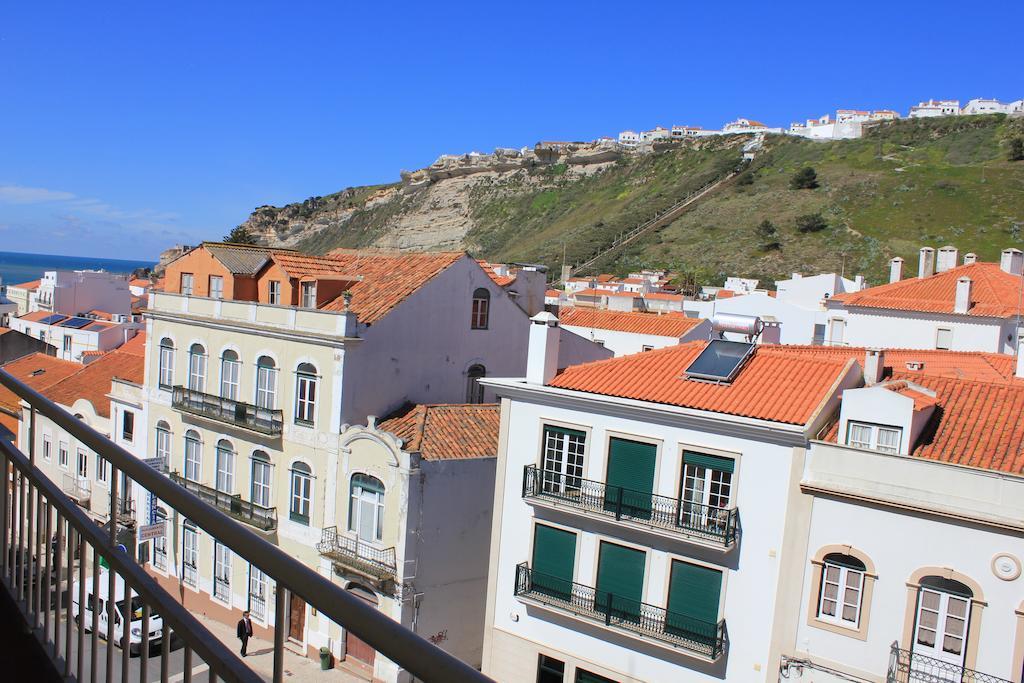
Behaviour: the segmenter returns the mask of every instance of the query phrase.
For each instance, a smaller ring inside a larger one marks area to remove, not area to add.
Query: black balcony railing
[[[213,395],[179,386],[174,386],[172,396],[172,406],[179,410],[264,434],[276,436],[281,434],[283,427],[283,411],[259,407],[254,405]]]
[[[715,660],[723,653],[725,640],[725,621],[708,622],[662,608],[601,591],[595,588],[534,571],[524,562],[516,567],[515,595],[564,610],[611,627],[665,643]]]
[[[177,483],[195,494],[203,501],[227,513],[239,521],[264,531],[270,531],[276,529],[277,525],[276,508],[264,507],[251,501],[244,501],[240,495],[233,495],[188,479],[177,472],[172,472],[169,477]]]
[[[738,510],[734,508],[720,508],[688,502],[682,499],[645,493],[547,470],[542,470],[535,465],[528,465],[523,469],[523,498],[550,502],[589,513],[637,523],[649,527],[674,532],[687,537],[720,543],[727,548],[735,543],[738,530]]]
[[[889,664],[886,680],[887,683],[1011,683],[1010,680],[975,671],[956,664],[906,650],[900,649],[897,641],[891,645]]]
[[[135,524],[135,502],[134,498],[118,497],[115,501],[115,508],[119,524],[130,525]]]
[[[338,534],[336,526],[322,529],[322,540],[316,545],[319,553],[337,563],[384,583],[395,580],[396,575],[396,556],[394,547],[384,549],[376,548],[358,539]]]

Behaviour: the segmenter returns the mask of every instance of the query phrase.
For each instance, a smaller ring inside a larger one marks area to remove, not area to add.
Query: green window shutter
[[[591,672],[581,668],[576,668],[575,683],[618,683],[617,681]]]
[[[544,431],[547,432],[566,435],[581,438],[585,438],[585,432],[556,426],[544,425]]]
[[[646,552],[603,541],[600,543],[597,579],[597,607],[599,611],[608,612],[614,617],[635,619],[639,616],[642,598]]]
[[[666,630],[674,633],[712,641],[716,635],[722,576],[722,571],[674,560],[671,567]]]
[[[624,516],[650,520],[652,505],[651,495],[653,492],[657,450],[656,445],[612,437],[609,443],[606,483],[605,510],[620,512]]]
[[[684,451],[684,463],[690,464],[729,473],[734,473],[735,463],[733,459],[700,453]]]
[[[571,532],[544,525],[538,524],[535,527],[532,563],[532,582],[535,590],[567,599],[571,594],[575,562],[576,534]]]

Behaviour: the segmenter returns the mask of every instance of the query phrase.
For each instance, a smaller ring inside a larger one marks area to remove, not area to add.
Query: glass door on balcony
[[[232,400],[237,400],[238,395],[240,368],[240,364],[237,353],[232,350],[227,350],[223,352],[221,359],[221,397]]]
[[[198,587],[198,531],[191,522],[186,520],[183,527],[182,566],[182,575],[184,583],[193,587]]]
[[[205,391],[206,365],[206,353],[204,347],[199,344],[194,344],[190,347],[189,358],[188,388],[192,390],[201,392]]]
[[[542,468],[542,483],[544,492],[554,494],[569,494],[579,491],[584,471],[585,432],[551,426],[544,426],[544,446]]]
[[[88,474],[88,456],[85,450],[79,449],[77,452],[77,484],[80,490],[88,490],[89,485]]]
[[[249,579],[249,589],[248,608],[254,618],[261,620],[266,620],[267,588],[266,574],[261,570],[250,564]]]
[[[595,608],[602,613],[609,614],[613,619],[638,620],[641,610],[646,555],[643,551],[603,541],[600,544],[596,587]]]
[[[266,508],[271,507],[271,496],[272,466],[267,455],[261,451],[255,451],[252,456],[251,498],[252,502]]]
[[[198,433],[193,430],[189,430],[185,436],[185,444],[184,475],[185,479],[195,482],[199,482],[201,474],[201,443]]]
[[[214,573],[213,580],[215,597],[226,601],[230,600],[231,566],[231,551],[226,545],[214,540]]]
[[[733,459],[700,453],[684,451],[684,469],[682,497],[683,502],[680,511],[680,525],[691,529],[704,530],[714,533],[724,533],[728,524],[734,463]]]
[[[657,450],[657,445],[612,437],[609,441],[606,481],[605,510],[613,511],[622,516],[640,519],[651,519],[652,501]]]
[[[218,442],[216,452],[216,489],[223,493],[232,494],[234,487],[234,453],[233,448],[228,440],[222,440]]]
[[[276,404],[277,371],[274,361],[267,356],[262,356],[257,360],[256,406],[261,408],[274,409]]]
[[[533,590],[567,600],[571,599],[575,563],[577,535],[572,532],[537,523],[534,530],[534,541],[531,565],[532,571],[532,586]]]
[[[671,565],[669,590],[665,628],[667,632],[684,637],[705,637],[711,639],[716,637],[721,592],[722,572],[712,568],[680,561],[674,559]]]
[[[962,583],[936,576],[930,576],[922,579],[919,591],[912,654],[936,659],[951,665],[950,669],[964,666],[968,624],[970,619],[972,591]],[[932,663],[916,662],[911,657],[911,670],[926,671],[936,681],[960,681],[960,672],[954,670],[942,671]]]

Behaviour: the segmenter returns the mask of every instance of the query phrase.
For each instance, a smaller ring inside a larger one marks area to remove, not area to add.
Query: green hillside
[[[597,268],[618,273],[642,267],[668,267],[695,274],[704,282],[720,281],[727,273],[772,280],[795,271],[845,270],[846,274],[861,273],[876,283],[885,278],[887,260],[899,254],[914,268],[919,246],[952,244],[992,261],[1007,246],[1021,246],[1024,223],[1024,161],[1008,161],[1011,139],[1024,137],[1024,120],[999,115],[899,121],[872,128],[863,139],[822,143],[786,136],[768,136],[764,147],[744,174],[702,201],[676,221],[615,254]],[[681,143],[651,154],[626,156],[596,172],[558,164],[483,176],[452,191],[466,215],[454,239],[475,255],[493,260],[540,262],[553,266],[580,261],[607,246],[619,235],[737,165],[746,136],[727,136]],[[369,194],[355,189],[344,195],[353,215],[334,226],[327,211],[314,211],[305,220],[328,226],[296,242],[298,247],[321,252],[337,246],[387,245],[389,233],[405,218],[429,222],[437,202],[416,190],[397,192],[394,199],[363,208],[359,200]],[[807,166],[816,169],[818,188],[791,190],[791,177]],[[798,230],[800,216],[820,215],[819,230]],[[430,191],[444,190],[442,179]]]

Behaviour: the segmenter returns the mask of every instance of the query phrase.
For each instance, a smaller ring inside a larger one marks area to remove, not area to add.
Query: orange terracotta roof
[[[703,319],[687,317],[680,313],[659,314],[638,312],[620,312],[604,310],[571,308],[565,308],[560,311],[559,319],[562,326],[570,326],[618,331],[679,338],[705,321]]]
[[[60,314],[55,314],[47,311],[34,311],[19,317],[18,319],[30,322],[38,322],[52,316],[56,315],[60,317],[54,322],[60,322],[68,317]]]
[[[692,342],[647,352],[569,367],[548,384],[553,387],[690,408],[790,424],[806,424],[835,392],[837,383],[851,370],[853,360],[814,357],[779,346],[759,346],[731,384],[718,384],[685,379],[684,371],[705,347],[705,342]]]
[[[363,278],[347,289],[351,296],[349,310],[356,314],[360,322],[370,325],[382,318],[396,306],[418,290],[429,281],[461,259],[468,257],[462,252],[403,253],[342,250],[335,250],[330,253],[330,260],[336,262],[341,272],[355,274]],[[344,298],[340,296],[320,308],[337,311],[345,310]]]
[[[1015,358],[1005,354],[935,350],[885,349],[883,362],[886,368],[886,374],[894,376],[898,373],[906,373],[908,377],[932,376],[959,379],[972,379],[991,382],[1011,381],[1015,371]],[[856,360],[863,365],[867,349],[858,347],[802,346],[791,345],[786,347],[811,356]],[[922,369],[912,371],[907,368],[908,363],[920,364]]]
[[[498,404],[460,404],[418,405],[408,404],[377,424],[380,429],[391,433],[403,440],[403,449],[409,452],[419,452],[425,460],[459,459],[493,457],[497,455],[500,412]]]
[[[8,438],[13,443],[17,443],[18,434],[20,423],[20,419],[5,412],[0,411],[0,438]]]
[[[111,313],[97,309],[94,309],[87,312],[92,316],[96,317],[97,319],[109,321],[113,319],[113,317]]]
[[[596,277],[597,281],[602,283],[611,281],[616,277],[611,274],[600,274]]]
[[[716,299],[722,299],[731,298],[736,296],[736,292],[726,289],[720,289],[716,294]]]
[[[13,331],[9,328],[5,327],[0,327],[0,336],[7,333]]]
[[[14,287],[29,290],[33,290],[38,288],[41,281],[37,279],[37,280],[30,281],[18,284],[8,285],[8,287]]]
[[[1017,314],[1021,287],[1021,277],[1002,271],[997,263],[979,262],[961,266],[924,278],[911,278],[833,297],[831,301],[838,301],[847,307],[864,307],[953,314],[957,280],[965,275],[972,279],[971,303],[966,315],[1008,318]]]
[[[7,363],[1,368],[17,379],[38,391],[42,391],[82,369],[82,365],[37,352]],[[19,404],[20,400],[16,395],[5,387],[0,386],[0,407],[20,414]]]
[[[591,288],[579,290],[572,293],[573,296],[604,296],[609,294],[609,292],[604,290],[599,290]]]
[[[75,373],[41,391],[54,402],[70,407],[79,399],[87,399],[92,405],[99,416],[110,417],[110,402],[106,395],[111,391],[111,382],[115,377],[137,384],[142,384],[144,377],[144,356],[115,350],[82,367]]]
[[[123,353],[145,357],[146,333],[144,332],[139,332],[131,339],[118,348],[117,351]]]
[[[129,286],[149,288],[152,284],[152,280],[140,278],[136,278],[129,281]]]
[[[643,295],[645,299],[672,301],[684,301],[684,295],[670,293],[656,292],[650,292]]]
[[[105,355],[108,351],[98,350],[87,350],[81,354],[83,358],[88,358],[99,357]]]
[[[553,289],[549,289],[545,291],[545,297],[560,297],[563,293],[562,291]]]
[[[938,402],[937,397],[929,395],[921,391],[918,387],[907,381],[900,380],[882,385],[885,389],[912,399],[914,403],[914,411],[920,411],[935,406]]]
[[[516,276],[499,276],[495,274],[494,275],[492,271],[488,271],[488,274],[495,283],[500,287],[504,287],[512,283],[516,280]]]
[[[608,291],[603,293],[611,297],[622,297],[635,299],[638,298],[642,298],[642,294],[635,292]]]

